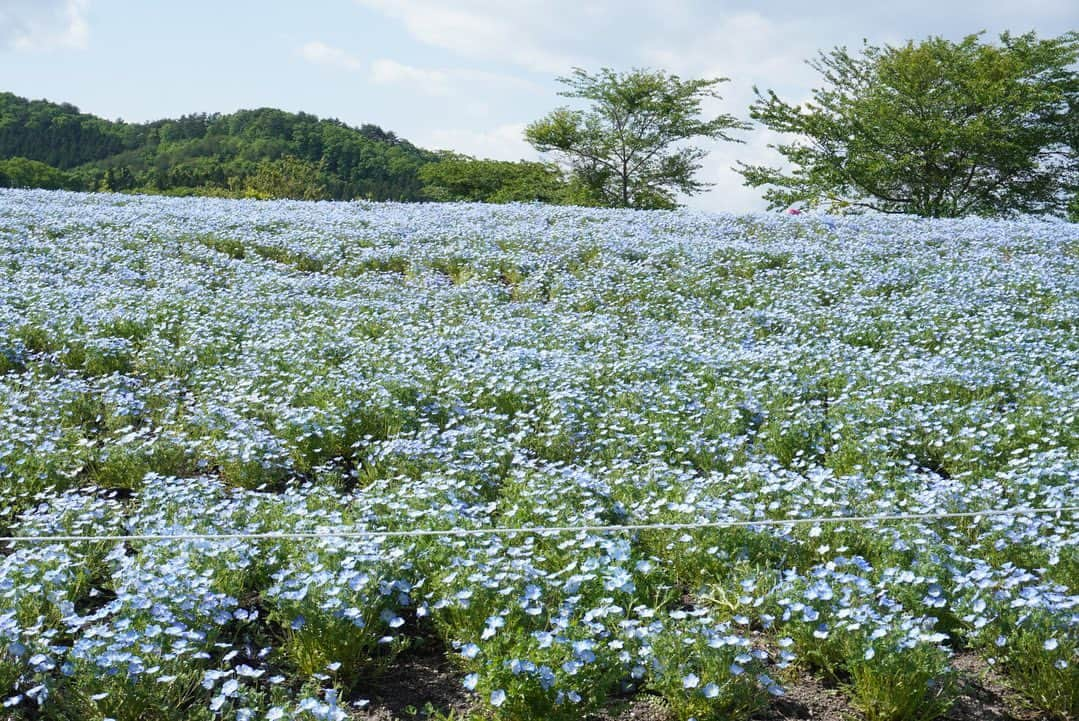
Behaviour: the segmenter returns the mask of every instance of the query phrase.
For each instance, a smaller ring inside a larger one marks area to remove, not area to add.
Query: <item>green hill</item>
[[[74,105],[22,98],[10,93],[0,93],[0,186],[25,186],[93,190],[132,190],[172,194],[280,196],[335,199],[416,200],[423,198],[419,169],[441,156],[417,147],[374,124],[355,128],[336,120],[266,108],[223,114],[197,114],[146,123],[111,121],[81,112]]]

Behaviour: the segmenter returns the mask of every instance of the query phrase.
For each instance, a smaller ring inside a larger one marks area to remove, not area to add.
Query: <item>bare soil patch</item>
[[[444,718],[464,718],[477,709],[473,696],[462,687],[459,673],[446,659],[441,648],[422,648],[399,658],[387,674],[357,690],[355,697],[369,700],[368,705],[352,714],[357,721],[422,721],[436,714]],[[955,654],[953,665],[958,672],[959,696],[944,717],[944,721],[1046,721],[1049,717],[1035,708],[1009,685],[999,673],[976,653],[965,651]],[[773,700],[770,706],[756,717],[757,721],[863,721],[864,715],[852,706],[842,689],[805,672],[785,680],[786,695]],[[673,716],[659,697],[641,692],[593,717],[591,721],[673,721]]]
[[[1050,718],[1030,705],[1022,696],[1009,686],[1000,674],[975,652],[963,651],[953,657],[952,664],[960,674],[960,696],[945,718],[951,721],[1033,721]]]
[[[421,721],[435,714],[453,718],[466,716],[473,705],[474,697],[462,686],[460,674],[446,658],[442,648],[419,649],[399,657],[387,673],[368,685],[356,689],[353,697],[368,700],[367,706],[352,713],[356,721]]]

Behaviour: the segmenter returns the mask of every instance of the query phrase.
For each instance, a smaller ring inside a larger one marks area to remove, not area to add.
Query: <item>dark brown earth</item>
[[[837,688],[828,686],[818,678],[804,672],[791,679],[786,679],[784,686],[787,695],[775,699],[770,707],[757,717],[764,721],[782,721],[810,719],[814,721],[847,721],[864,717],[850,705],[845,695]]]
[[[976,654],[971,652],[961,652],[952,658],[952,665],[960,674],[961,694],[946,718],[956,721],[975,721],[981,719],[988,721],[1034,721],[1049,718],[1031,705],[1008,685],[997,671]]]
[[[473,704],[473,698],[461,683],[461,675],[447,660],[441,648],[407,654],[398,659],[388,673],[371,682],[369,686],[356,689],[354,697],[368,701],[367,705],[353,714],[356,721],[420,721],[431,718],[447,718],[458,719],[467,716]]]
[[[355,721],[461,721],[485,718],[474,699],[461,685],[461,674],[446,660],[443,650],[434,648],[407,654],[398,659],[386,675],[357,690],[356,697],[370,699],[367,706],[354,712]],[[944,721],[1048,721],[1049,717],[1036,709],[1008,685],[1000,674],[975,653],[963,651],[953,657],[953,666],[958,673],[958,698],[944,717]],[[833,687],[806,672],[784,679],[785,696],[774,699],[769,707],[754,718],[758,721],[863,721],[865,717],[849,703],[841,688]],[[659,697],[646,693],[640,693],[626,701],[612,705],[609,711],[594,716],[593,721],[676,721]]]

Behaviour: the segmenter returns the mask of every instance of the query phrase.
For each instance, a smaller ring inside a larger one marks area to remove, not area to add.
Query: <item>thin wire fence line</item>
[[[669,530],[696,530],[700,529],[815,524],[861,523],[986,517],[1072,513],[1079,512],[1079,506],[1036,507],[957,512],[888,514],[853,516],[807,517],[800,518],[628,524],[467,528],[457,529],[363,530],[333,530],[230,533],[206,533],[87,535],[48,535],[0,536],[0,543],[47,543],[226,540],[297,540],[327,538],[386,538],[442,536],[446,537],[573,533],[600,533],[626,531]]]

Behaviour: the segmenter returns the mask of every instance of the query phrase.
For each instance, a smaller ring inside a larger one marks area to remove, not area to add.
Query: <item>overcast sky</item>
[[[337,118],[354,125],[373,122],[421,146],[509,160],[537,157],[521,136],[525,125],[563,102],[555,78],[573,67],[661,68],[685,77],[730,77],[713,109],[746,118],[754,87],[773,88],[786,99],[804,100],[816,83],[815,73],[803,63],[820,49],[900,42],[939,34],[954,40],[973,32],[1028,31],[1051,37],[1079,27],[1079,3],[1074,0],[1025,0],[862,2],[771,0],[761,2],[593,0],[297,0],[158,2],[154,0],[0,0],[0,88],[27,97],[70,102],[89,113],[132,121],[268,106]],[[687,202],[693,208],[739,211],[763,208],[756,190],[741,187],[741,177],[729,170],[735,161],[772,161],[767,132],[757,130],[741,134],[746,144],[712,144],[702,177],[716,186]]]

